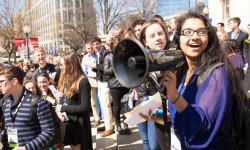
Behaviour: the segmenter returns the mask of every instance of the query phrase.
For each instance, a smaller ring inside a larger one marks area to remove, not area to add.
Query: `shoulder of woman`
[[[80,76],[78,80],[77,83],[78,81],[77,86],[78,84],[77,88],[78,88],[82,85],[80,84],[87,84],[88,82],[88,80],[86,76],[81,76],[81,78]],[[77,90],[78,92],[78,89]]]

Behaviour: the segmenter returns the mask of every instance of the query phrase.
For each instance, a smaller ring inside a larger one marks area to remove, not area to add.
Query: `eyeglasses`
[[[206,36],[209,31],[205,28],[201,28],[197,30],[189,29],[185,29],[181,31],[181,35],[188,36],[193,36],[195,32],[196,32],[198,36]]]

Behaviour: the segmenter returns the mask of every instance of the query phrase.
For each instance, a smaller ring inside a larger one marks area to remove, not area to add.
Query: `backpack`
[[[54,109],[52,104],[48,102],[49,104],[50,111],[52,116],[53,125],[54,129],[54,136],[52,140],[47,146],[48,147],[53,147],[55,145],[63,143],[61,141],[61,137],[60,122],[55,111],[55,109]],[[37,112],[37,104],[40,99],[40,97],[36,95],[32,95],[31,102],[30,111],[30,115],[28,121],[36,121],[34,122],[38,121]]]
[[[49,106],[52,117],[53,124],[54,130],[54,136],[50,143],[45,147],[53,147],[55,145],[63,143],[61,141],[61,137],[60,122],[56,114],[55,110],[51,104],[49,102]],[[41,97],[37,95],[33,95],[32,93],[30,108],[30,114],[28,120],[30,122],[38,122],[37,109],[37,105]],[[10,95],[6,96],[0,101],[0,106],[2,106],[2,110],[4,110],[6,106],[6,101],[9,96]],[[3,127],[4,124],[3,113],[2,115],[2,119],[1,123]],[[61,145],[57,145],[59,146]]]
[[[234,92],[233,97],[233,113],[232,126],[231,133],[232,131],[232,136],[228,139],[224,134],[224,130],[223,126],[220,127],[219,132],[219,133],[227,147],[226,149],[229,150],[250,150],[250,103],[246,95],[242,91],[243,95],[241,100]],[[205,72],[198,76],[197,87],[199,88],[205,79],[210,75],[213,70],[224,65],[223,63],[219,63],[212,65],[205,70]],[[243,87],[242,90],[243,91]]]

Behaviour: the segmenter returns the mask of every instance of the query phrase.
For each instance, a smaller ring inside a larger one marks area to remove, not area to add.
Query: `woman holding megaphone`
[[[218,38],[215,31],[212,26],[206,18],[200,14],[193,12],[189,12],[179,17],[174,41],[178,48],[181,49],[185,57],[185,63],[176,74],[170,71],[165,71],[162,83],[167,88],[168,103],[172,126],[171,139],[171,147],[175,147],[175,149],[210,149],[219,150],[230,149],[230,147],[226,147],[224,140],[230,137],[232,125],[233,107],[233,103],[234,91],[237,96],[243,96],[244,94],[241,85],[231,64],[221,50]]]

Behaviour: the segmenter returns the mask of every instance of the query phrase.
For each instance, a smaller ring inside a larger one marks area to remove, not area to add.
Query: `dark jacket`
[[[104,60],[105,56],[110,52],[104,47],[106,46],[102,46],[100,52],[99,59],[98,57],[99,61],[97,59],[97,61],[96,68],[92,69],[95,73],[96,71],[96,78],[97,80],[102,82],[106,82],[107,80],[103,72],[104,64]],[[99,62],[99,65],[98,63]]]
[[[228,39],[236,39],[238,43],[238,49],[237,47],[238,51],[238,52],[242,52],[243,50],[244,41],[248,38],[248,34],[240,30],[239,29],[239,33],[237,37],[237,38],[231,36],[231,35],[233,31],[228,32]]]
[[[91,124],[90,119],[89,112],[91,108],[90,101],[91,96],[90,95],[91,91],[91,87],[89,82],[87,78],[82,78],[79,83],[79,85],[78,92],[74,92],[76,93],[71,97],[67,99],[67,105],[63,105],[61,109],[61,112],[66,112],[69,119],[69,121],[74,126],[67,127],[68,122],[61,122],[62,131],[62,136],[65,135],[64,140],[65,143],[74,145],[75,144],[79,144],[75,142],[81,140],[81,150],[91,150],[93,149],[92,145],[92,141]]]
[[[113,60],[112,62],[113,54],[111,53],[109,53],[105,56],[104,61],[104,74],[106,78],[108,81],[109,88],[115,88],[122,87],[122,86],[119,82],[115,76],[113,69]]]

